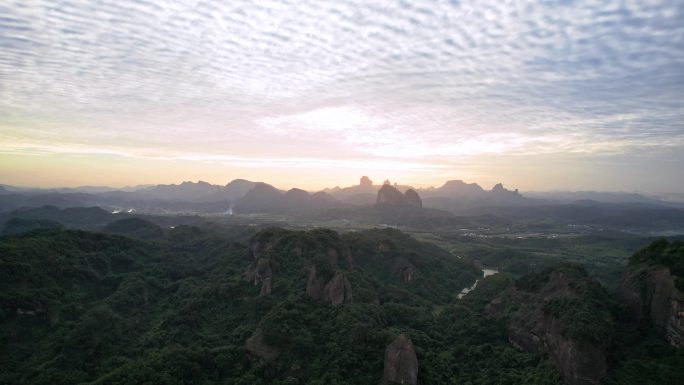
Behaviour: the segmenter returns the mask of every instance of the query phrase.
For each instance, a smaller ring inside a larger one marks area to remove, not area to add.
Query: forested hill
[[[485,313],[485,306],[501,293],[514,287],[512,278],[504,273],[485,279],[461,301],[455,296],[481,276],[480,270],[432,244],[423,243],[397,230],[379,229],[339,234],[329,230],[294,231],[272,228],[256,231],[248,227],[209,229],[187,226],[165,229],[137,220],[126,219],[107,227],[108,234],[51,228],[0,237],[0,384],[371,384],[399,382],[417,384],[558,384],[562,380],[553,364],[534,354],[523,352],[509,342],[509,318]],[[659,369],[667,375],[676,374],[677,360]],[[639,356],[630,358],[633,364],[622,369],[626,374],[641,362]],[[661,353],[671,355],[665,343],[657,342]]]
[[[48,229],[0,238],[0,303],[2,310],[0,314],[0,384],[154,383],[257,384],[377,384],[382,378],[385,347],[402,332],[411,336],[420,365],[420,383],[444,383],[452,375],[442,369],[461,370],[464,378],[477,378],[498,368],[496,378],[538,378],[541,384],[554,373],[536,358],[510,347],[498,323],[480,322],[480,314],[466,307],[446,308],[461,288],[471,285],[481,272],[431,244],[421,243],[395,230],[375,230],[341,235],[325,229],[302,233],[272,228],[250,236],[243,227],[218,234],[185,225],[146,240],[72,230]],[[350,283],[349,293],[343,292],[339,305],[332,283],[338,275]],[[268,294],[262,289],[267,277],[273,282]]]

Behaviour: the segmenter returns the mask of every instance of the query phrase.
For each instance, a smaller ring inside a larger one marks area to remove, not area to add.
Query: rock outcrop
[[[385,184],[378,190],[376,203],[379,204],[404,205],[404,195],[399,190],[389,184]]]
[[[408,189],[404,194],[404,201],[406,205],[422,208],[422,201],[419,195],[416,191],[412,189]]]
[[[522,350],[535,353],[548,358],[558,370],[566,383],[572,385],[597,385],[607,373],[606,348],[611,338],[605,336],[610,328],[601,323],[594,326],[578,314],[601,314],[602,319],[611,317],[607,310],[599,307],[574,311],[575,306],[588,306],[589,299],[583,297],[584,293],[591,291],[602,293],[600,285],[589,277],[584,270],[576,267],[566,267],[547,270],[540,274],[523,277],[500,297],[490,302],[485,309],[490,315],[507,318],[509,341]]]
[[[408,335],[401,334],[390,343],[385,350],[383,375],[381,385],[400,384],[417,385],[418,363],[413,343]]]
[[[366,187],[371,187],[373,186],[373,182],[372,181],[369,177],[365,176],[360,177],[360,181],[359,186]]]
[[[416,191],[412,189],[409,189],[403,194],[395,187],[389,184],[385,184],[378,190],[376,202],[378,204],[385,204],[401,206],[410,206],[422,208],[422,200]]]
[[[664,239],[659,239],[638,251],[630,258],[630,262],[624,273],[619,290],[620,297],[629,307],[636,320],[650,324],[673,346],[681,348],[684,344],[684,241],[676,241],[671,243]]]
[[[320,303],[324,302],[324,290],[326,283],[325,278],[320,276],[316,267],[312,267],[309,272],[309,275],[307,281],[306,291],[307,295],[315,301]]]
[[[344,273],[338,271],[326,285],[324,289],[324,298],[326,302],[336,306],[345,303],[352,303],[352,291],[351,284]]]
[[[336,272],[331,279],[327,280],[318,273],[316,267],[312,267],[308,276],[306,291],[311,298],[320,303],[331,304],[335,306],[352,302],[352,291],[351,284],[346,276],[343,272]]]
[[[335,247],[329,247],[326,252],[326,256],[328,263],[332,266],[341,266],[348,269],[352,269],[353,263],[351,253],[348,247],[344,246],[339,249]]]
[[[256,263],[254,267],[249,269],[245,274],[245,276],[249,281],[254,283],[254,285],[261,285],[260,294],[262,296],[271,294],[272,286],[272,278],[273,274],[270,260],[266,258],[259,258]]]
[[[629,266],[624,273],[619,290],[620,297],[628,306],[637,321],[649,320],[657,332],[662,336],[672,345],[678,347],[684,346],[684,293],[675,286],[675,277],[668,267],[658,265],[652,266],[639,264]]]
[[[416,268],[408,259],[404,258],[398,258],[394,264],[392,268],[393,273],[398,276],[403,282],[408,283],[412,282],[415,278],[416,274]]]
[[[513,191],[509,190],[504,187],[502,183],[498,183],[486,194],[489,198],[499,202],[515,201],[519,200],[523,198],[517,189]]]

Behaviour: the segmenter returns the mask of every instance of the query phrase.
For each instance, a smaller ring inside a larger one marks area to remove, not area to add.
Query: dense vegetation
[[[564,279],[570,282],[573,295],[569,296],[561,296],[550,298],[543,306],[544,312],[560,319],[561,333],[564,337],[596,344],[604,344],[612,338],[614,327],[613,313],[615,305],[608,294],[595,280],[591,279],[587,273],[581,265],[566,263],[545,270],[536,274],[531,274],[523,277],[516,282],[516,286],[532,290],[549,280],[549,275],[553,272],[564,275]]]
[[[138,383],[327,384],[376,384],[382,374],[383,353],[388,341],[402,331],[411,334],[420,362],[420,383],[452,383],[457,379],[474,383],[555,383],[557,378],[549,367],[534,356],[517,351],[507,343],[503,325],[487,317],[466,301],[453,307],[454,295],[477,278],[478,270],[437,247],[417,241],[395,230],[376,230],[342,235],[326,230],[303,232],[269,229],[254,234],[250,229],[238,228],[220,233],[181,225],[149,240],[54,228],[0,238],[1,308],[0,383],[67,384],[81,383],[124,384]],[[307,266],[329,263],[323,256],[330,247],[350,250],[354,264],[328,267],[347,271],[354,290],[354,303],[334,306],[315,303],[305,293]],[[273,295],[260,297],[258,289],[243,277],[254,263],[248,244],[266,238],[274,246],[263,255],[273,260]],[[244,343],[260,329],[265,344],[279,353],[276,360],[267,360],[248,354]],[[417,274],[412,282],[404,282],[394,269],[397,262],[414,264]]]
[[[533,288],[546,272],[517,280],[505,273],[482,279],[475,290],[459,301],[455,296],[482,274],[472,264],[440,248],[391,229],[377,229],[339,234],[329,230],[294,231],[277,228],[194,226],[160,227],[137,218],[127,218],[105,227],[110,234],[53,228],[0,237],[0,384],[189,384],[377,384],[382,376],[384,348],[401,332],[411,336],[419,360],[419,384],[556,384],[561,381],[555,370],[541,358],[518,350],[509,343],[505,321],[485,314],[484,306],[513,284]],[[567,334],[595,332],[602,337],[606,311],[614,315],[617,309],[604,309],[606,293],[598,285],[579,288],[589,302],[552,303],[547,310],[563,318]],[[637,338],[628,343],[618,331],[616,341],[638,345],[641,353],[615,354],[613,384],[631,384],[641,364],[676,375],[681,358],[655,362],[648,352],[672,353],[663,342]],[[340,270],[349,278],[353,291],[353,302],[335,306],[314,302],[306,292],[308,274],[313,266],[327,279]],[[269,260],[273,273],[272,295],[260,296],[260,288],[247,279],[257,263],[255,256]],[[402,272],[410,267],[414,273],[409,281]]]
[[[652,242],[651,244],[635,253],[630,259],[631,264],[663,265],[669,268],[672,274],[676,276],[675,283],[679,290],[684,291],[684,241],[677,241],[670,243],[665,238]]]

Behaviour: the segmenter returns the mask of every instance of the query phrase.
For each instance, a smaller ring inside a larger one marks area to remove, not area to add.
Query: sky
[[[361,175],[424,187],[457,178],[489,187],[497,182],[523,190],[588,190],[684,193],[684,0],[552,1],[461,0],[457,1],[215,1],[173,0],[115,1],[3,0],[0,4],[0,183],[45,187],[92,185],[118,186],[203,180],[222,185],[235,178],[267,181],[281,188],[300,187],[309,189],[356,184]]]

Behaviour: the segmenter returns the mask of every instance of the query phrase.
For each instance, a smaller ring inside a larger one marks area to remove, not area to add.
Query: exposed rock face
[[[352,291],[351,284],[343,272],[337,272],[333,277],[326,285],[324,289],[324,298],[326,302],[336,306],[345,303],[352,303]]]
[[[411,266],[406,268],[403,273],[403,281],[408,283],[413,281],[415,276],[415,268]]]
[[[348,247],[344,246],[338,248],[337,246],[335,247],[328,247],[326,254],[326,258],[328,262],[331,266],[341,267],[351,269],[353,265],[352,255]]]
[[[272,281],[270,277],[267,278],[263,280],[260,292],[260,296],[266,296],[271,294],[272,288]]]
[[[605,376],[607,367],[605,351],[603,347],[584,342],[566,338],[561,333],[560,321],[556,318],[545,314],[539,308],[525,316],[514,317],[509,327],[509,340],[520,349],[549,357],[568,384],[579,385],[600,384],[600,379]]]
[[[636,320],[641,321],[647,318],[652,323],[657,332],[667,339],[670,344],[677,347],[684,347],[684,293],[675,287],[675,277],[667,267],[663,266],[632,265],[624,272],[619,291],[621,298],[629,307]]]
[[[316,267],[312,267],[309,273],[306,289],[306,293],[314,300],[318,302],[324,302],[324,298],[323,294],[326,283],[325,279],[318,274]]]
[[[272,286],[272,269],[270,260],[266,258],[259,258],[257,262],[255,267],[249,269],[245,274],[245,276],[249,281],[254,283],[254,285],[261,285],[260,294],[262,296],[271,294]]]
[[[545,311],[544,305],[553,299],[570,298],[578,298],[574,291],[577,286],[576,279],[565,272],[553,271],[548,275],[548,279],[541,287],[531,290],[514,287],[505,292],[502,296],[490,302],[485,309],[490,315],[508,317],[508,329],[510,342],[520,349],[547,357],[559,371],[567,384],[576,385],[587,385],[600,384],[600,380],[606,375],[607,367],[605,348],[608,342],[601,344],[562,335],[562,320]]]
[[[393,273],[399,276],[402,281],[407,283],[412,282],[415,278],[416,272],[416,268],[408,259],[404,258],[399,258],[394,264],[392,269]]]
[[[416,207],[422,208],[422,201],[420,197],[416,191],[412,189],[408,189],[404,194],[404,200],[405,204]]]
[[[334,306],[352,302],[352,291],[351,284],[344,273],[340,272],[336,272],[334,276],[328,281],[319,275],[316,268],[312,267],[308,276],[306,291],[309,296],[316,301],[322,303],[336,305]]]
[[[413,344],[409,336],[401,334],[391,342],[385,350],[384,365],[384,370],[381,385],[398,384],[406,384],[413,385],[417,384],[418,362]]]

